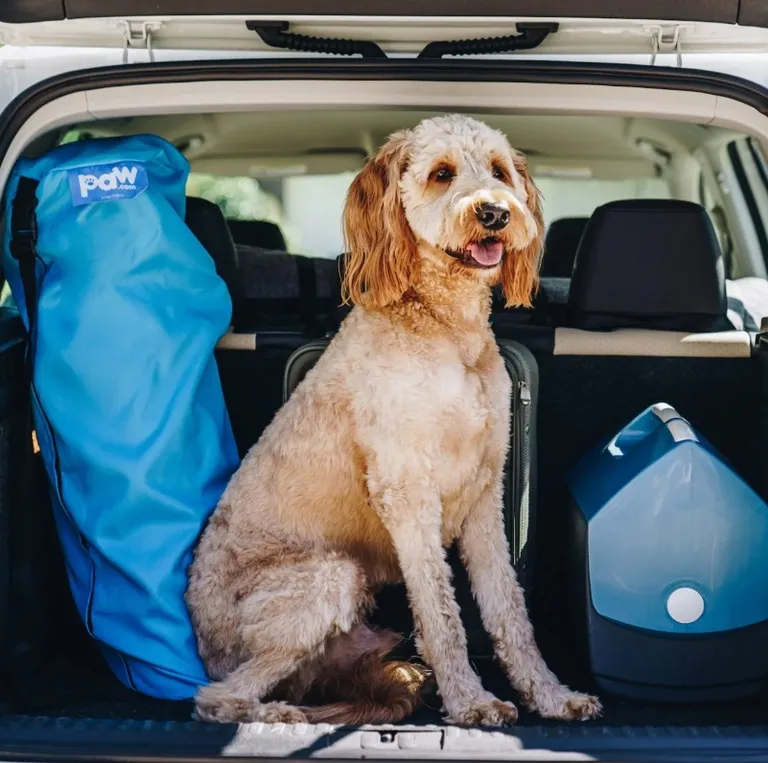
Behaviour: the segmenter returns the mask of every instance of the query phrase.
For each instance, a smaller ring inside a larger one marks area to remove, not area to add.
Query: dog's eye
[[[450,168],[446,167],[441,167],[433,172],[433,177],[435,181],[442,183],[446,183],[451,181],[454,177],[454,172]]]
[[[495,164],[492,167],[492,174],[494,178],[504,181],[506,178],[506,174],[503,169],[499,165]]]

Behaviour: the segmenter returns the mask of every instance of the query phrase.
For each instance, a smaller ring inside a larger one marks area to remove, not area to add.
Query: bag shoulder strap
[[[11,228],[10,253],[18,262],[28,320],[25,371],[27,389],[23,448],[19,456],[19,485],[17,519],[14,540],[20,547],[10,570],[14,597],[15,614],[12,622],[14,631],[13,675],[27,675],[41,657],[46,623],[46,615],[39,596],[39,569],[33,569],[40,559],[32,550],[39,546],[39,522],[42,516],[37,493],[37,460],[33,443],[32,393],[34,342],[37,315],[36,258],[37,225],[36,216],[38,181],[22,176],[11,206]]]
[[[31,344],[34,339],[37,308],[36,279],[35,267],[36,255],[37,229],[36,213],[37,201],[36,193],[39,181],[23,176],[19,182],[11,210],[11,227],[10,254],[19,262],[19,272],[23,290],[28,321],[28,334],[31,342],[27,354],[27,360],[31,370],[32,354]]]

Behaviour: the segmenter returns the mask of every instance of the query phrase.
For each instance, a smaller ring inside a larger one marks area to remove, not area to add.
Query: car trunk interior
[[[560,355],[553,352],[553,317],[536,320],[534,311],[493,311],[496,334],[528,345],[539,365],[538,436],[538,495],[532,556],[534,586],[527,594],[539,644],[554,672],[575,689],[594,690],[571,618],[567,582],[569,574],[566,472],[602,438],[615,432],[647,406],[663,401],[675,407],[728,458],[735,471],[768,500],[768,482],[764,467],[768,443],[768,353],[757,352],[750,358],[720,358]],[[51,511],[47,480],[39,453],[31,464],[25,459],[27,390],[23,344],[10,342],[11,330],[0,359],[0,383],[6,395],[0,427],[0,545],[7,550],[7,602],[3,602],[5,643],[0,699],[6,718],[64,718],[188,723],[193,703],[157,700],[124,688],[111,673],[75,611]],[[715,156],[739,135],[698,123],[644,118],[478,113],[477,115],[505,132],[513,145],[528,154],[534,176],[544,191],[547,223],[565,215],[580,178],[594,182],[594,207],[627,192],[646,197],[691,198],[698,182],[689,182],[703,153]],[[307,177],[352,174],[391,131],[415,123],[432,112],[417,109],[337,110],[311,113],[161,115],[121,118],[71,126],[36,142],[31,151],[42,152],[61,139],[153,133],[169,139],[186,153],[194,174],[217,176],[248,174],[262,179],[266,189],[275,178],[288,177],[300,165]],[[333,330],[343,314],[332,288],[322,318],[307,325],[298,309],[282,296],[269,305],[269,268],[246,265],[248,247],[241,248],[239,278],[262,279],[244,288],[256,306],[236,333],[255,334],[254,349],[218,349],[217,360],[228,408],[241,455],[252,445],[282,403],[284,366],[294,349]],[[630,736],[647,734],[660,727],[759,727],[768,733],[768,694],[728,702],[680,703],[623,700],[600,691],[604,716],[563,734],[582,733],[581,729],[621,729]],[[412,622],[404,592],[396,587],[381,592],[372,622],[404,633],[403,653],[413,655]],[[488,639],[472,638],[472,660],[488,688],[503,699],[516,699],[490,652]],[[286,238],[298,241],[298,254],[311,254],[335,268],[330,252],[311,238],[311,227],[288,220]],[[432,694],[413,724],[442,724],[438,697]],[[567,727],[523,711],[520,729]],[[312,186],[308,184],[298,207],[311,198]],[[454,585],[466,591],[468,582],[459,574]],[[738,263],[728,275],[740,275]],[[331,206],[323,214],[341,213]]]
[[[738,470],[760,482],[759,460],[753,458],[765,404],[758,391],[758,369],[742,361],[721,362],[718,369],[709,361],[629,358],[618,367],[594,358],[539,358],[541,373],[539,432],[539,473],[561,477],[540,481],[535,587],[531,604],[538,641],[553,670],[570,685],[587,690],[593,686],[578,653],[578,635],[568,628],[568,605],[564,583],[563,547],[568,541],[564,526],[565,492],[561,474],[607,430],[613,430],[645,406],[661,400],[668,401],[696,422],[699,429],[730,458]],[[192,703],[157,700],[124,688],[110,672],[77,615],[69,591],[61,552],[50,512],[47,482],[39,457],[24,512],[12,512],[8,538],[11,549],[11,639],[4,695],[6,713],[54,717],[164,721],[187,721],[191,719]],[[586,724],[599,727],[698,726],[764,726],[768,721],[768,695],[746,700],[716,703],[659,703],[621,700],[602,693],[604,717]],[[373,622],[410,635],[413,627],[403,590],[395,587],[380,594]],[[488,688],[501,697],[515,700],[513,691],[481,642],[473,661]],[[277,351],[272,358],[249,358],[248,364],[237,364],[236,377],[245,370],[251,378],[272,376],[278,391],[284,358]],[[432,696],[412,723],[441,723],[438,697]],[[524,712],[519,721],[522,726],[559,725]],[[8,466],[8,494],[19,496],[16,470]],[[259,411],[263,419],[274,413],[277,399],[270,410]],[[16,373],[24,368],[17,350]],[[23,422],[18,422],[2,427],[11,431]],[[406,642],[403,649],[413,654],[412,643]],[[230,389],[244,388],[235,380]],[[458,578],[456,586],[466,586],[466,581]],[[259,394],[248,384],[249,394]]]

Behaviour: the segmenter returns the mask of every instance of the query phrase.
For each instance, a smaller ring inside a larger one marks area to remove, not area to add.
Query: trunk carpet
[[[88,660],[55,660],[17,685],[16,697],[5,707],[8,712],[41,716],[89,718],[130,719],[165,721],[188,721],[191,716],[193,703],[155,700],[126,689],[115,679],[97,653]],[[587,722],[593,726],[704,726],[759,725],[768,723],[768,695],[738,702],[697,704],[671,704],[624,701],[603,694],[604,715],[600,720]],[[501,698],[514,700],[514,696],[499,669],[490,661],[476,664],[486,687]],[[436,724],[441,722],[438,697],[431,696],[427,698],[427,706],[410,723]],[[542,721],[536,714],[522,713],[519,723],[523,725],[556,725],[551,721]]]

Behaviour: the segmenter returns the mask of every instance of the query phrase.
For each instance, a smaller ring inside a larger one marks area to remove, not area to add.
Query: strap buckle
[[[23,176],[19,182],[15,197],[11,206],[11,240],[9,246],[12,256],[17,260],[35,254],[35,247],[38,237],[38,226],[36,214],[37,201],[36,192],[38,181]]]
[[[31,227],[19,229],[13,233],[9,246],[10,253],[17,261],[29,255],[34,255],[38,232],[35,218],[33,214],[30,223]]]

